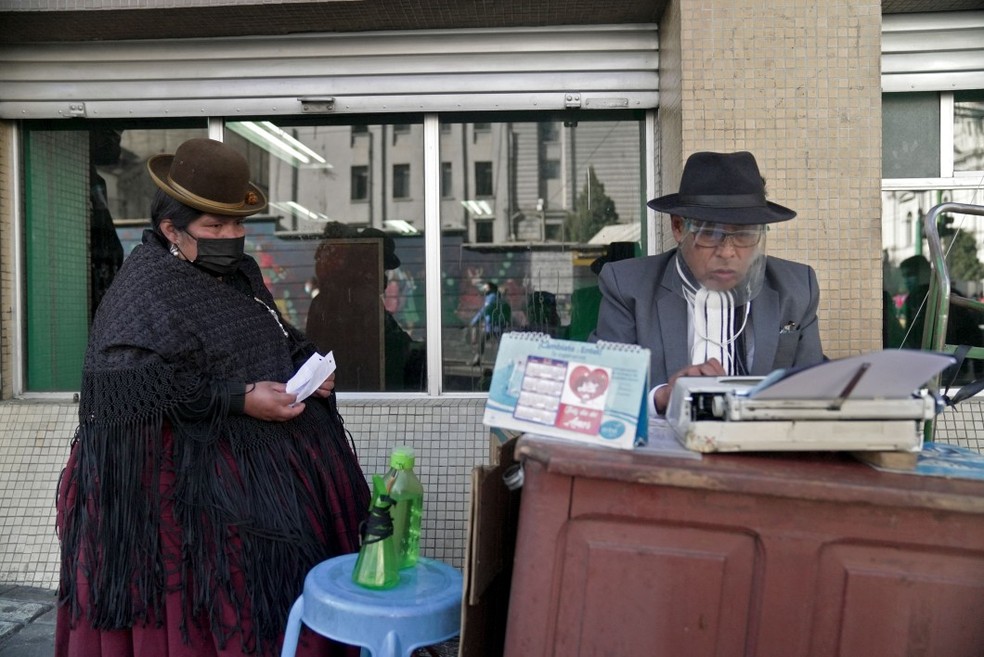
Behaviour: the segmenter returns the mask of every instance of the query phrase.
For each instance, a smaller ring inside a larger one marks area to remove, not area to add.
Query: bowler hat
[[[753,155],[748,152],[725,153],[707,152],[696,152],[689,157],[684,168],[678,193],[667,195],[650,200],[648,206],[659,211],[692,219],[738,225],[764,224],[789,220],[796,216],[795,211],[765,199],[765,184]]]
[[[221,142],[203,138],[194,138],[182,143],[173,154],[158,154],[149,159],[147,165],[150,174],[156,185],[168,195],[186,205],[210,214],[233,216],[247,216],[259,212],[265,208],[267,203],[263,193],[249,181],[249,167],[244,157]]]

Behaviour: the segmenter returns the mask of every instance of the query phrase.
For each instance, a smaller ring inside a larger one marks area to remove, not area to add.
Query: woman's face
[[[198,254],[197,239],[237,238],[245,236],[244,217],[203,214],[187,226],[184,231],[176,229],[170,219],[165,218],[161,222],[161,229],[168,241],[177,246],[182,256],[190,262],[194,262]]]

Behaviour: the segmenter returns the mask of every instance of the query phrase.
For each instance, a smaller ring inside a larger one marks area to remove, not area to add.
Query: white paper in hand
[[[314,354],[301,366],[297,372],[286,384],[286,392],[296,395],[295,404],[301,402],[312,394],[318,389],[328,376],[332,374],[336,368],[333,352],[329,352],[325,355]]]

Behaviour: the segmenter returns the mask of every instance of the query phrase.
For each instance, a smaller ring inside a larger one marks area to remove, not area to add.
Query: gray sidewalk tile
[[[50,604],[55,604],[57,600],[55,592],[47,589],[16,585],[6,586],[7,587],[0,586],[0,599],[9,599]]]
[[[0,642],[0,657],[54,657],[54,626],[49,624],[39,624],[35,622],[25,626],[8,640]]]
[[[9,622],[0,620],[0,646],[4,645],[7,640],[23,627],[20,623]]]
[[[0,657],[52,657],[54,650],[54,637],[57,612],[55,592],[49,590],[15,585],[0,585]]]
[[[50,609],[51,605],[47,605],[42,603],[28,602],[6,598],[0,598],[0,621],[20,623],[29,623]]]

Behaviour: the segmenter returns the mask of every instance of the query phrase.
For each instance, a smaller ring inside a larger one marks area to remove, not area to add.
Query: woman
[[[152,227],[127,259],[98,308],[84,364],[79,425],[59,491],[58,518],[63,561],[55,655],[160,657],[278,653],[287,614],[308,570],[323,559],[358,550],[358,527],[370,505],[366,482],[349,443],[333,397],[334,376],[328,378],[313,397],[297,404],[284,385],[315,348],[280,316],[254,259],[244,255],[244,218],[265,208],[263,193],[250,183],[246,159],[217,141],[192,138],[170,155],[155,155],[147,165],[158,190],[152,209]],[[328,642],[312,635],[306,642],[311,654],[327,654]]]

